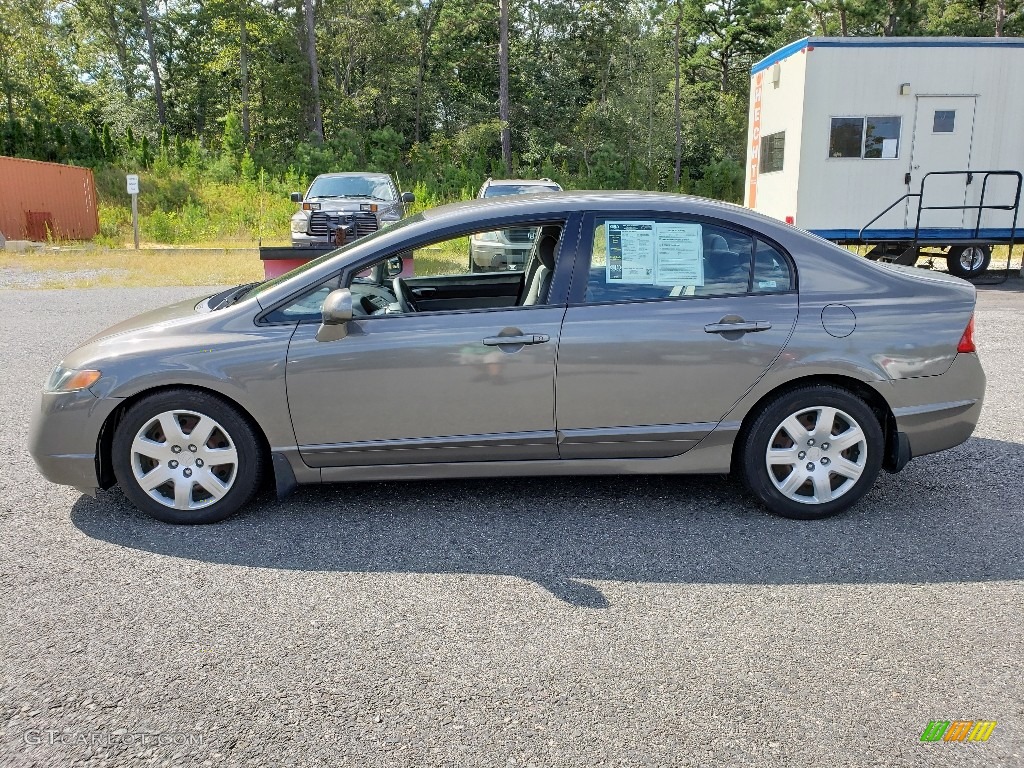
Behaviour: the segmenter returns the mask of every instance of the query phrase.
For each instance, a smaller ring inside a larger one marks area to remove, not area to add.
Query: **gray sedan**
[[[881,468],[896,473],[913,457],[953,447],[970,437],[980,412],[986,381],[972,341],[975,288],[943,274],[870,262],[806,233],[732,205],[670,194],[562,193],[459,203],[418,214],[274,280],[159,309],[112,327],[68,355],[48,378],[31,432],[31,452],[46,478],[90,492],[117,484],[140,509],[165,522],[218,522],[244,506],[262,483],[273,483],[282,497],[300,484],[345,481],[568,474],[733,472],[770,511],[793,518],[821,518],[849,508],[869,490]],[[538,233],[523,270],[466,275],[464,253],[470,235],[533,226]],[[416,277],[397,277],[412,257]]]

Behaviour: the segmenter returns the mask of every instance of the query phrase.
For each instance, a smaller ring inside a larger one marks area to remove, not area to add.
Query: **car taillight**
[[[976,352],[976,347],[974,341],[974,315],[972,314],[968,324],[963,333],[957,348],[957,352],[968,353]]]

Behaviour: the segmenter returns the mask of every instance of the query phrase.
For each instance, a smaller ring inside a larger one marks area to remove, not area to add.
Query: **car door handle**
[[[550,336],[546,334],[521,334],[523,335],[501,336],[487,337],[482,340],[483,344],[489,346],[518,345],[522,345],[546,343],[550,340]]]
[[[723,322],[708,324],[704,326],[705,333],[715,333],[719,334],[741,332],[757,332],[771,329],[772,325],[769,321],[740,321],[736,322]]]

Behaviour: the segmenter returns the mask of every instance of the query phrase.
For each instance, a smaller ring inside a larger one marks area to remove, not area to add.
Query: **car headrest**
[[[729,244],[723,236],[716,234],[705,234],[703,240],[703,246],[705,251],[729,251]]]
[[[542,229],[537,249],[537,256],[542,265],[546,268],[550,270],[554,269],[555,255],[560,234],[560,228],[552,226],[547,226]]]

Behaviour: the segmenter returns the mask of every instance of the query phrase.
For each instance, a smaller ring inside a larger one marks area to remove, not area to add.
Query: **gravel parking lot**
[[[135,512],[117,490],[93,499],[41,480],[25,448],[29,415],[48,370],[73,346],[114,321],[201,291],[190,289],[0,290],[4,371],[0,441],[0,766],[126,765],[293,766],[1024,766],[1024,412],[1021,370],[1024,288],[1018,279],[1007,289],[984,289],[979,302],[977,336],[989,378],[986,407],[976,437],[956,450],[914,461],[898,476],[885,475],[856,511],[834,520],[803,523],[768,517],[726,478],[598,478],[380,484],[302,489],[284,504],[263,496],[245,515],[216,526],[190,529],[159,524]],[[997,720],[987,743],[919,743],[928,720]]]

